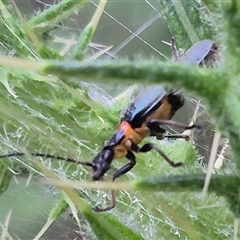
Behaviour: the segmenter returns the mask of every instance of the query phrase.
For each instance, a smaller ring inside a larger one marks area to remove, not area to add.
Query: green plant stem
[[[149,84],[159,84],[164,83],[176,86],[180,89],[182,87],[192,92],[198,93],[196,95],[203,97],[210,104],[215,115],[220,115],[225,99],[224,95],[229,84],[227,74],[223,71],[211,69],[201,69],[171,62],[169,63],[165,63],[153,60],[141,62],[126,61],[105,61],[91,63],[77,62],[52,62],[41,69],[46,73],[65,75],[69,77],[76,77],[93,81],[99,81],[107,83],[121,80],[124,83],[138,83],[146,85]]]

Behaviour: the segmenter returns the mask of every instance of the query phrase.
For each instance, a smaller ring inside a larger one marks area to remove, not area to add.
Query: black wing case
[[[134,128],[140,127],[147,117],[161,105],[161,101],[167,94],[166,90],[161,86],[158,86],[154,85],[156,86],[147,87],[144,92],[143,92],[130,104],[129,105],[127,109],[123,114],[122,119],[121,117],[121,122],[125,121],[129,123],[133,129]]]

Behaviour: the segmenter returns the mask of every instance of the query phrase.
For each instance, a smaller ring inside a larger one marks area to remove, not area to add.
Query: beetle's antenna
[[[56,156],[48,154],[40,153],[30,153],[32,156],[46,158],[52,158],[50,159],[60,160],[64,161],[78,164],[91,167],[94,168],[94,164],[93,164],[89,162],[84,162],[75,160],[71,158],[66,157]],[[13,153],[6,154],[4,155],[0,155],[0,159],[3,158],[8,158],[21,156],[25,156],[25,154],[20,152],[15,152]]]
[[[172,53],[172,55],[176,58],[174,59],[178,59],[180,56],[180,54],[177,49],[175,40],[172,36],[170,39],[170,45]]]

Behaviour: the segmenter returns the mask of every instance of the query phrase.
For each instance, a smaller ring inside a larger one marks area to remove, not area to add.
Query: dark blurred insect
[[[190,65],[196,65],[209,67],[213,67],[213,66],[217,59],[219,54],[217,46],[212,40],[204,40],[197,42],[191,47],[182,55],[180,56],[176,47],[175,42],[173,38],[171,38],[171,46],[172,52],[178,62],[179,62]]]

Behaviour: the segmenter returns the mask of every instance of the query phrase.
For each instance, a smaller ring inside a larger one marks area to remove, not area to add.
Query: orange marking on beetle
[[[134,131],[131,126],[128,122],[122,122],[119,127],[119,129],[123,130],[124,132],[125,137],[127,137],[127,138],[131,136],[132,135]]]

